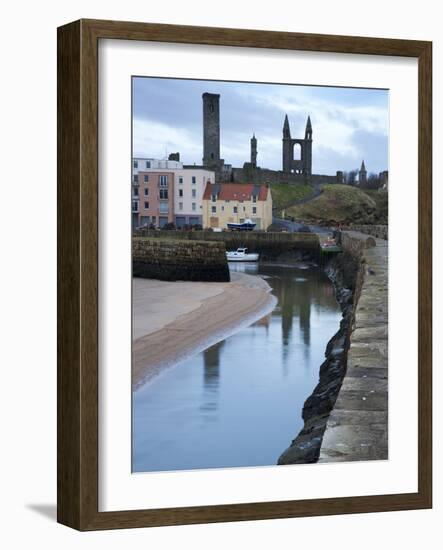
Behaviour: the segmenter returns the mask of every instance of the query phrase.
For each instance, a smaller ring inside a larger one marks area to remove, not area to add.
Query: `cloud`
[[[140,119],[134,118],[133,123],[133,138],[134,148],[133,155],[136,157],[159,158],[165,158],[169,153],[180,151],[183,162],[188,163],[201,163],[201,154],[202,146],[200,136],[197,136],[197,132],[184,128],[147,119]]]

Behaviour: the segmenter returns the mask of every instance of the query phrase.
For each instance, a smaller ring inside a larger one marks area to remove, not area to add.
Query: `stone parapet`
[[[339,235],[343,251],[328,262],[325,269],[334,284],[337,299],[341,306],[343,314],[339,330],[330,340],[326,349],[325,360],[320,367],[319,382],[305,403],[302,412],[304,427],[278,459],[279,464],[387,459],[388,408],[387,334],[388,252],[387,241],[353,231],[342,231]]]
[[[358,288],[354,299],[355,309],[347,357],[347,369],[336,402],[330,414],[323,437],[320,453],[319,462],[374,460],[388,459],[388,245],[386,240],[376,239],[375,245],[369,248],[363,247],[361,251],[362,260]],[[354,234],[344,239],[344,247],[353,245],[356,249],[355,240],[366,241],[365,237]]]

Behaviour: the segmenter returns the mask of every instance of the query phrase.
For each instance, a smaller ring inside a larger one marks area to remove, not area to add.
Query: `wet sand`
[[[133,350],[132,381],[134,389],[158,374],[164,369],[210,346],[266,315],[275,307],[276,299],[271,293],[269,285],[260,277],[239,273],[232,273],[230,283],[185,282],[168,282],[138,278],[133,280]]]

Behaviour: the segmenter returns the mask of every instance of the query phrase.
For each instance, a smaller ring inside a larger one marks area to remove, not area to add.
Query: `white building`
[[[202,225],[203,221],[202,214],[203,216],[202,205],[203,195],[207,182],[215,183],[215,172],[199,167],[186,167],[186,168],[174,170],[175,177],[174,196],[174,214],[175,224],[177,228],[183,227],[185,225]]]
[[[156,171],[161,170],[169,170],[182,169],[184,164],[179,161],[169,160],[149,158],[144,158],[141,157],[137,158],[133,158],[133,175],[135,175],[139,172],[144,172],[151,169]]]

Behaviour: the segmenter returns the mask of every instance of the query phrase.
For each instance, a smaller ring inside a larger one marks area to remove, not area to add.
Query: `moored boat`
[[[248,248],[239,248],[235,251],[226,251],[227,261],[236,261],[253,262],[258,261],[259,257],[259,253],[248,253]]]
[[[252,220],[248,219],[247,218],[244,222],[240,223],[228,223],[227,225],[228,229],[232,230],[243,231],[251,231],[255,228],[256,224]]]

